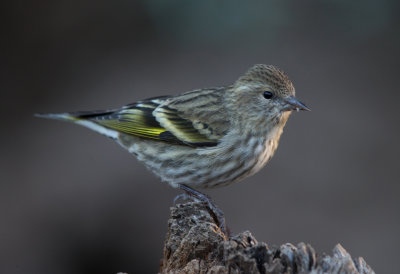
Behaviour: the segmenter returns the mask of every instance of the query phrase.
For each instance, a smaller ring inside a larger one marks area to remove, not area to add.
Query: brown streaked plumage
[[[80,124],[107,136],[115,140],[123,147],[133,154],[163,180],[176,187],[182,184],[196,188],[208,188],[226,185],[243,179],[260,170],[273,155],[277,147],[284,126],[292,110],[298,109],[309,110],[306,106],[294,98],[295,92],[293,85],[286,74],[274,66],[266,65],[255,65],[232,85],[225,87],[193,90],[179,95],[158,97],[137,102],[116,110],[108,111],[85,112],[39,115],[43,117],[65,120]]]

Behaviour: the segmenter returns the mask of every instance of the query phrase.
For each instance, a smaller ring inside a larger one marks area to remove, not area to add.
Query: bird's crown
[[[294,96],[295,92],[294,87],[288,76],[284,72],[278,68],[271,65],[257,64],[252,67],[242,76],[237,80],[235,84],[236,86],[245,85],[251,86],[252,85],[266,85],[272,88],[276,92],[283,96],[287,96],[290,95]]]

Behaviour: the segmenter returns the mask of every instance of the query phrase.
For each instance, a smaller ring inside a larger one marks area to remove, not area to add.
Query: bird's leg
[[[210,213],[218,225],[221,230],[225,235],[229,236],[229,234],[226,226],[224,214],[221,209],[220,209],[212,202],[211,198],[204,194],[186,185],[180,183],[179,188],[182,189],[185,193],[179,195],[174,199],[174,203],[175,201],[181,198],[185,199],[190,198],[195,200],[196,201],[202,202],[206,204],[210,212]]]

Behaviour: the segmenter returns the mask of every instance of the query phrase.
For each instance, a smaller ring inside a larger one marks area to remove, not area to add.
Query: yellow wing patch
[[[177,110],[161,105],[165,98],[157,98],[135,103],[127,106],[119,110],[103,112],[85,113],[76,116],[77,118],[89,120],[107,128],[115,130],[119,132],[134,136],[176,144],[194,146],[214,146],[218,144],[218,139],[210,138],[199,131],[190,120],[180,117]]]
[[[159,125],[149,122],[149,120],[146,116],[146,112],[142,110],[138,109],[128,109],[120,111],[117,115],[109,116],[110,120],[105,117],[105,119],[96,119],[96,123],[104,126],[127,134],[134,135],[139,137],[148,138],[159,140],[161,134],[167,131],[167,130]]]

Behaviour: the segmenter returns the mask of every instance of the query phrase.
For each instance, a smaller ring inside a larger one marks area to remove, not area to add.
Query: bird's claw
[[[226,225],[224,214],[221,209],[220,209],[212,202],[211,198],[204,194],[187,186],[182,184],[180,187],[186,193],[183,193],[175,197],[174,202],[174,203],[179,199],[191,199],[197,202],[201,202],[206,204],[206,205],[209,210],[210,214],[213,218],[222,232],[222,233],[228,237],[230,236],[230,232]]]

